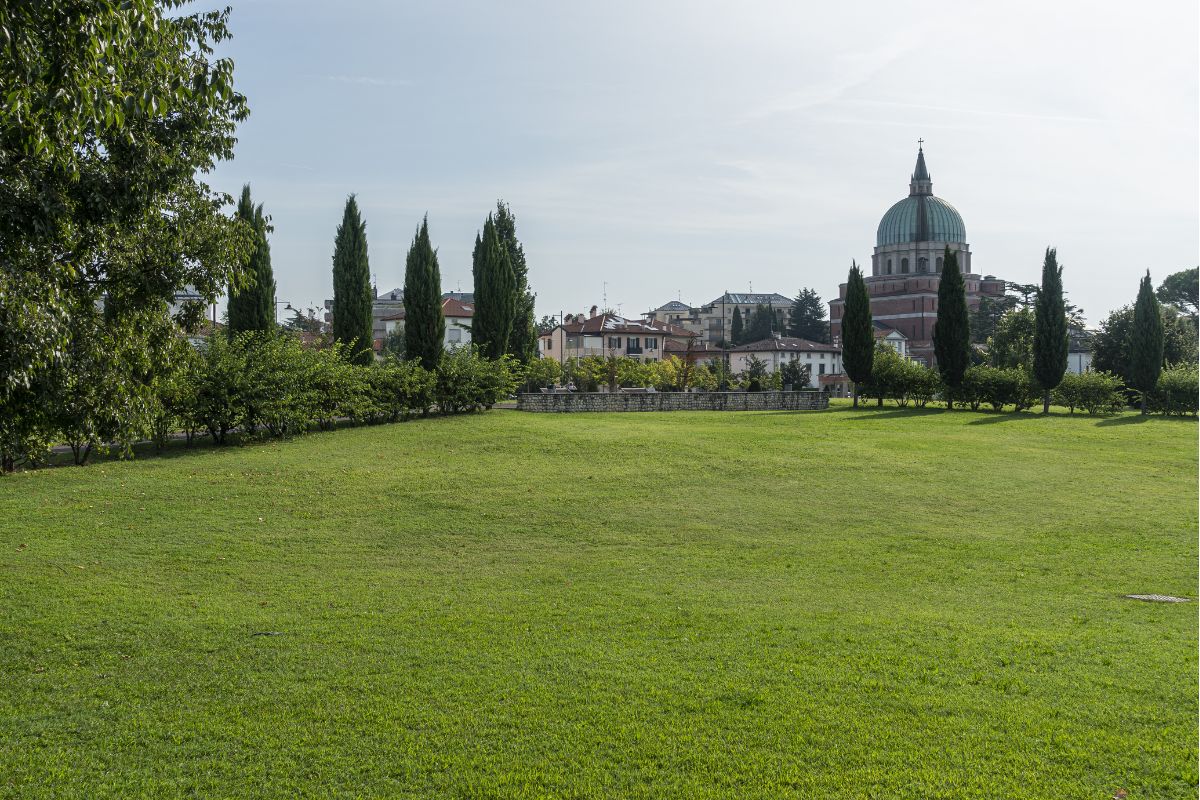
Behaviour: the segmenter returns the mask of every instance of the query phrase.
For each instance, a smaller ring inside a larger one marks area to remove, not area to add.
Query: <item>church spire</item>
[[[918,139],[919,147],[915,170],[911,177],[910,188],[910,195],[932,195],[932,182],[926,166],[923,151],[923,139]]]

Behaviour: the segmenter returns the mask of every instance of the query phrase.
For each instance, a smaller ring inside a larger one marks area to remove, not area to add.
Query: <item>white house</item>
[[[770,338],[731,348],[729,354],[731,371],[736,374],[747,370],[752,356],[764,362],[771,373],[777,371],[786,363],[792,362],[809,367],[809,387],[818,388],[821,376],[842,372],[840,346],[815,342],[803,339],[774,335]]]

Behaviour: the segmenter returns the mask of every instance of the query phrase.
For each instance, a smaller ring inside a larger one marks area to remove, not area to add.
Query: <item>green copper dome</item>
[[[966,243],[965,227],[962,218],[954,207],[932,194],[932,180],[925,163],[923,149],[919,149],[915,170],[911,176],[910,196],[893,205],[883,217],[877,231],[877,246],[919,242]]]
[[[952,243],[957,242],[966,242],[965,226],[961,216],[954,207],[940,198],[930,195],[914,195],[897,202],[884,214],[877,231],[877,246],[913,242],[928,241]],[[925,219],[922,226],[922,215]]]

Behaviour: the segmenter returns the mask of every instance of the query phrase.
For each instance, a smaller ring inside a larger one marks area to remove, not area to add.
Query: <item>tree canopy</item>
[[[508,204],[501,200],[497,204],[495,223],[497,234],[505,248],[514,277],[514,313],[507,351],[522,363],[527,363],[536,357],[538,331],[534,316],[535,296],[529,287],[528,270],[524,249],[516,235],[515,218]]]
[[[1195,267],[1168,275],[1157,288],[1156,295],[1159,301],[1173,305],[1185,314],[1195,317],[1200,306],[1200,267]]]
[[[786,331],[788,336],[827,344],[829,340],[829,328],[826,316],[826,305],[814,289],[804,288],[797,295],[791,308]]]
[[[333,259],[333,338],[347,347],[353,361],[362,364],[370,363],[373,358],[373,332],[372,305],[373,301],[365,226],[355,198],[352,193],[345,202],[343,218],[336,231]]]
[[[970,363],[970,333],[964,282],[960,273],[956,253],[946,247],[943,258],[944,264],[939,283],[937,316],[933,336],[937,367],[948,390],[952,391],[960,387],[966,370]],[[948,401],[947,408],[952,407]]]
[[[477,235],[473,257],[473,268],[475,311],[472,324],[472,340],[488,358],[499,358],[507,352],[516,310],[516,281],[507,250],[498,233],[493,215],[488,214],[482,234]]]
[[[1043,413],[1048,413],[1051,399],[1051,392],[1061,381],[1067,367],[1068,353],[1068,334],[1061,276],[1062,267],[1058,265],[1055,248],[1047,248],[1044,259],[1042,281],[1035,305],[1035,331],[1033,345],[1033,375],[1043,391]]]
[[[231,337],[247,331],[270,331],[275,329],[275,297],[276,287],[271,264],[270,249],[267,237],[270,227],[262,205],[255,206],[251,199],[250,185],[245,184],[237,208],[237,217],[253,229],[254,235],[253,245],[244,269],[245,279],[243,283],[234,282],[230,287],[228,302],[228,333]]]
[[[869,380],[871,375],[875,348],[874,330],[868,293],[860,268],[853,262],[849,273],[841,327],[841,334],[843,354],[843,368],[854,385],[853,403],[857,408],[860,385]]]
[[[420,360],[423,367],[432,370],[437,366],[442,353],[445,334],[445,321],[442,307],[440,270],[436,250],[432,247],[426,216],[415,235],[406,259],[404,290],[405,318],[405,354],[407,358]]]

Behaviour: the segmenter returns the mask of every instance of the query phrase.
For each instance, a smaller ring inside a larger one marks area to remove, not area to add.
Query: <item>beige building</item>
[[[727,293],[700,307],[691,307],[679,301],[671,301],[643,315],[645,319],[675,325],[698,335],[703,341],[715,344],[732,339],[732,323],[735,310],[739,310],[744,324],[748,324],[750,316],[762,305],[770,307],[778,318],[780,331],[785,328],[794,300],[777,293]]]
[[[604,357],[626,356],[643,361],[655,361],[665,359],[667,343],[681,344],[697,335],[676,325],[650,320],[630,320],[614,314],[597,314],[588,318],[561,324],[550,332],[539,337],[539,354],[558,361],[594,355]]]

